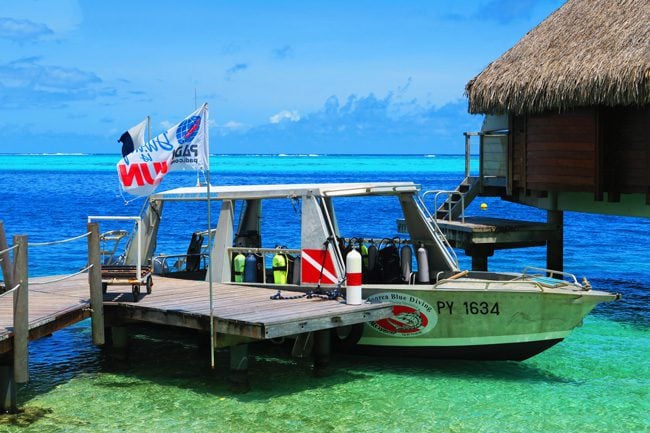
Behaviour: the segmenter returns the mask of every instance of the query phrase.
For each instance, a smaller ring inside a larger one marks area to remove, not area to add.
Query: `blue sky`
[[[479,129],[483,117],[468,115],[464,85],[564,2],[559,0],[373,1],[193,1],[148,1],[0,0],[0,152],[58,152],[119,153],[118,136],[150,114],[154,134],[164,131],[195,109],[195,91],[199,102],[210,103],[210,149],[212,153],[463,153],[463,131]]]

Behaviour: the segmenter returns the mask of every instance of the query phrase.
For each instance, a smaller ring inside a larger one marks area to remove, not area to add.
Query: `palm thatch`
[[[650,0],[570,0],[540,24],[523,37],[517,44],[488,66],[466,85],[466,93],[469,98],[469,112],[498,114],[507,112],[518,114],[526,112],[559,111],[582,106],[642,106],[650,104]]]

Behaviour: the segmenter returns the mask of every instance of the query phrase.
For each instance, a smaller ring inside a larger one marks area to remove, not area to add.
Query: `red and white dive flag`
[[[130,194],[138,196],[148,196],[154,191],[168,172],[190,169],[195,170],[209,170],[209,151],[207,127],[208,117],[208,108],[207,103],[170,129],[138,147],[132,152],[122,158],[117,164],[117,170],[121,188]]]

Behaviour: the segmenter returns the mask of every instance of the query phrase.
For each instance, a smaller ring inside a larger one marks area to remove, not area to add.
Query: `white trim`
[[[495,344],[523,343],[536,341],[540,341],[565,338],[571,331],[567,331],[557,331],[538,333],[495,336],[476,337],[438,338],[424,338],[420,337],[412,338],[404,338],[388,336],[382,337],[364,337],[359,341],[359,345],[387,346],[402,347],[437,347],[460,346],[475,346]]]

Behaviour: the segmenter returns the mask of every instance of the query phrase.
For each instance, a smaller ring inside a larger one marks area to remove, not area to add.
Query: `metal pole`
[[[213,287],[212,264],[212,247],[211,224],[211,193],[210,189],[211,185],[210,178],[210,161],[208,125],[208,107],[206,103],[205,108],[205,128],[206,158],[207,158],[206,165],[207,199],[208,237],[208,268],[209,294],[210,298],[209,302],[210,310],[210,339],[211,345],[210,349],[211,355],[211,368],[215,369],[215,357],[214,353],[216,344],[215,343],[214,316]]]
[[[100,241],[99,228],[98,223],[87,223],[87,229],[90,234],[88,238],[88,262],[91,267],[89,271],[90,302],[92,310],[92,320],[91,324],[92,332],[93,344],[100,346],[105,344],[103,306],[103,296],[101,276]]]
[[[469,177],[470,175],[470,160],[471,146],[471,142],[470,144],[471,139],[470,135],[468,133],[464,133],[465,137],[465,177]]]
[[[15,265],[14,274],[19,287],[14,293],[14,345],[13,349],[14,353],[14,378],[17,383],[25,383],[29,381],[28,358],[28,341],[29,335],[28,304],[28,253],[27,249],[28,241],[26,235],[16,235],[14,238],[14,245],[19,245],[15,252]]]

